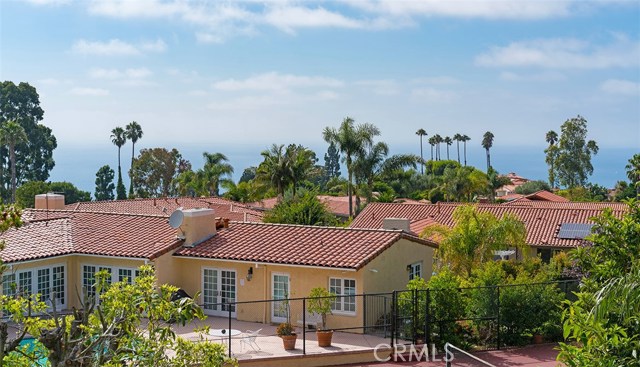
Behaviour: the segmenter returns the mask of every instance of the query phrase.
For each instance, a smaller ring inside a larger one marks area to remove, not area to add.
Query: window
[[[355,299],[356,289],[356,281],[352,279],[330,278],[329,291],[337,295],[336,299],[332,304],[332,311],[340,313],[345,313],[352,314],[356,312],[356,303]]]
[[[50,268],[37,269],[37,292],[40,296],[40,300],[44,302],[50,301],[51,291],[51,287]]]
[[[83,282],[82,282],[84,293],[87,298],[95,298],[95,279],[96,267],[88,265],[83,265]]]
[[[409,270],[409,280],[411,280],[418,277],[422,278],[422,265],[421,261],[416,263],[411,264],[408,266]]]
[[[3,295],[6,295],[11,297],[16,295],[16,289],[17,285],[15,281],[15,274],[11,273],[13,274],[7,274],[3,275],[2,279],[3,285],[2,290],[3,288]]]
[[[122,282],[125,281],[129,284],[133,284],[133,270],[131,269],[118,269],[118,282]]]
[[[26,296],[32,294],[32,272],[30,271],[24,271],[26,272],[22,272],[18,273],[18,292],[19,292]]]
[[[60,304],[66,304],[65,299],[65,281],[64,266],[56,266],[52,268],[53,279],[52,280],[52,287],[54,294],[55,300]]]

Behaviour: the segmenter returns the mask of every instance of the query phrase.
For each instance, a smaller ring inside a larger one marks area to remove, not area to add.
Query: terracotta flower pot
[[[543,342],[543,335],[539,334],[534,334],[533,336],[533,340],[534,344],[542,344]]]
[[[333,331],[316,331],[317,339],[319,348],[320,347],[330,347],[332,339]]]
[[[294,335],[284,335],[280,336],[283,342],[284,349],[287,350],[291,350],[295,349],[295,346],[297,338],[297,334],[292,334]]]

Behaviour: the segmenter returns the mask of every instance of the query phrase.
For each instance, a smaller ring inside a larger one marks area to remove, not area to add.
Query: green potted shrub
[[[286,322],[279,325],[276,330],[277,335],[283,340],[283,346],[285,350],[291,350],[295,349],[296,339],[297,341],[297,335],[294,328],[292,324],[288,322]]]
[[[322,322],[322,327],[316,331],[318,343],[319,347],[327,347],[331,346],[331,343],[333,332],[332,330],[327,330],[326,323],[327,314],[331,314],[331,305],[336,299],[336,294],[329,292],[325,287],[316,287],[311,290],[308,303],[307,308],[310,313],[320,315]]]

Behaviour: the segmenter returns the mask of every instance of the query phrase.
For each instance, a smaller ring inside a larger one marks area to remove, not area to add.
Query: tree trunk
[[[9,148],[10,150],[11,172],[11,179],[12,199],[12,203],[15,203],[16,197],[16,169],[15,165],[16,161],[15,156],[15,146],[11,144]]]
[[[422,135],[420,135],[420,148],[421,166],[421,174],[424,174],[424,167],[423,150]]]
[[[467,166],[466,148],[466,140],[464,143],[464,166]]]
[[[134,190],[132,178],[132,174],[131,174],[134,161],[135,149],[135,144],[132,140],[132,152],[131,165],[129,173],[130,179],[130,187],[129,192],[130,190],[130,195],[133,196]]]
[[[490,153],[489,149],[486,149],[487,161],[487,175],[489,172],[489,170],[491,166],[490,163]]]
[[[459,141],[457,141],[457,158],[459,165],[460,163],[460,154],[459,145]]]

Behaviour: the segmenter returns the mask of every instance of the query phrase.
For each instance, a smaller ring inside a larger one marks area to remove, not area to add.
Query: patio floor
[[[287,351],[283,347],[281,338],[276,335],[276,325],[232,320],[231,328],[243,332],[243,334],[231,337],[231,355],[241,361],[251,359],[267,359],[281,357],[295,357],[303,355],[303,343],[302,328],[296,328],[298,335],[296,349]],[[379,344],[389,345],[390,339],[371,335],[343,332],[334,332],[332,346],[324,348],[318,346],[315,331],[307,329],[305,355],[311,355],[365,351],[371,351]],[[192,330],[208,325],[211,330],[229,329],[229,319],[227,318],[209,316],[206,320],[194,322],[185,326],[175,325],[173,328],[176,333],[184,338],[191,340],[199,340],[201,335],[206,339],[228,345],[229,338],[200,334]],[[248,330],[256,331],[260,329],[259,334],[256,338],[257,350],[241,345],[241,340],[248,335],[244,334]]]

